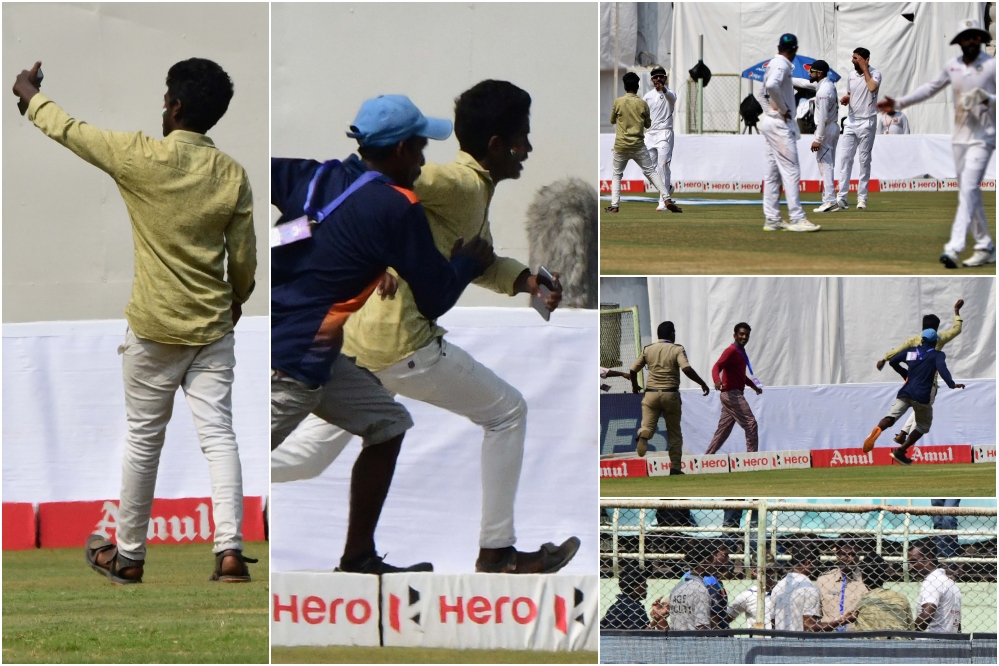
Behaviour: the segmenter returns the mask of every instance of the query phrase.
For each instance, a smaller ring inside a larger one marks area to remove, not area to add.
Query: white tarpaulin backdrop
[[[598,495],[596,414],[598,400],[593,384],[598,364],[597,311],[557,310],[548,324],[531,308],[455,308],[439,321],[449,332],[447,337],[522,392],[529,406],[526,446],[516,506],[517,545],[520,550],[535,550],[545,541],[559,542],[575,534],[583,543],[575,559],[563,571],[568,574],[592,573],[597,556],[596,502]],[[462,417],[416,401],[400,398],[412,415],[416,426],[407,432],[376,537],[378,549],[393,563],[433,562],[438,573],[472,572],[477,557],[481,499],[480,467],[481,429]],[[307,569],[331,570],[338,565],[345,537],[350,471],[360,449],[356,438],[319,478],[272,485],[271,517],[272,569],[278,571]]]
[[[887,366],[879,373],[874,365],[885,353],[921,330],[921,316],[932,313],[941,318],[940,331],[951,327],[954,302],[963,297],[963,333],[945,347],[948,366],[956,380],[995,378],[996,338],[995,277],[876,277],[763,277],[669,278],[649,277],[648,282],[652,331],[665,319],[675,322],[678,343],[683,344],[694,368],[709,384],[711,368],[725,348],[733,342],[733,325],[744,320],[752,326],[752,336],[746,348],[753,368],[765,387],[853,383],[893,382],[900,377]],[[682,387],[697,386],[683,376]],[[994,418],[994,401],[989,411]]]
[[[675,145],[671,166],[671,178],[674,183],[682,181],[740,181],[763,182],[766,164],[764,138],[760,135],[680,135],[675,135]],[[935,179],[956,178],[951,140],[951,135],[889,135],[875,137],[872,155],[871,177],[875,179],[892,180],[910,179],[928,174]],[[816,159],[810,149],[812,138],[807,135],[798,141],[798,154],[802,180],[820,180]],[[600,180],[612,179],[613,134],[600,134]],[[634,162],[629,162],[623,175],[623,180],[644,180],[641,170]],[[986,173],[986,179],[996,179],[996,158],[993,152]],[[856,178],[859,156],[855,158],[854,178]]]
[[[763,394],[758,396],[747,388],[746,398],[759,424],[759,451],[802,450],[860,447],[871,430],[888,411],[903,383],[900,376],[886,366],[884,373],[890,373],[882,383],[767,387],[765,378]],[[996,383],[994,379],[972,380],[957,377],[957,382],[967,384],[965,389],[949,389],[942,384],[934,404],[932,429],[918,441],[920,445],[951,444],[993,444],[996,440]],[[704,397],[700,390],[681,390],[684,453],[701,454],[705,452],[717,428],[721,407],[717,390]],[[614,445],[632,445],[641,419],[637,404],[633,415],[611,417],[604,445],[604,452],[614,451]],[[746,451],[745,432],[737,424],[719,453],[737,453]],[[659,451],[666,451],[665,426],[661,420],[658,431],[649,444]],[[890,446],[892,437],[908,417],[908,413],[878,441],[880,446]],[[701,374],[709,384],[711,378]]]
[[[124,339],[127,323],[121,320],[3,324],[3,502],[41,502],[115,499],[119,498],[122,456],[127,432],[121,362],[117,349]],[[269,377],[270,331],[268,317],[243,317],[237,326],[235,382],[233,388],[233,421],[240,452],[245,496],[268,496],[269,479]],[[189,408],[179,390],[162,453],[155,493],[156,498],[208,497],[211,492],[208,465],[200,449]]]

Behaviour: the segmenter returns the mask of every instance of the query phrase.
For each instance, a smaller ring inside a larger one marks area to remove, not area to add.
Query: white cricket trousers
[[[131,559],[143,560],[159,461],[177,390],[182,387],[193,416],[201,448],[209,464],[215,533],[214,553],[229,549],[242,550],[242,524],[243,496],[240,459],[232,424],[231,390],[234,377],[234,335],[230,333],[210,344],[202,346],[166,344],[139,338],[129,329],[119,351],[123,356],[123,373],[128,431],[122,467],[122,479],[116,537],[120,553]]]
[[[662,192],[668,198],[671,186],[671,174],[670,167],[674,143],[674,135],[671,129],[662,130],[646,130],[645,143],[651,161],[663,184]]]
[[[822,182],[823,191],[822,198],[823,204],[835,204],[837,197],[834,178],[836,149],[840,134],[838,123],[833,122],[828,124],[816,155],[817,164]]]
[[[629,160],[635,161],[652,184],[659,191],[661,199],[668,197],[668,191],[656,171],[649,153],[644,147],[633,152],[623,153],[613,152],[613,173],[611,206],[619,206],[621,181],[625,168]]]
[[[780,208],[781,185],[783,185],[788,207],[789,220],[793,223],[806,219],[805,213],[800,203],[800,168],[795,134],[790,125],[794,120],[789,121],[765,115],[760,124],[760,132],[765,137],[766,147],[766,165],[763,198],[763,209],[766,220],[777,220],[781,219]]]
[[[981,142],[970,144],[953,144],[954,161],[959,185],[959,202],[952,228],[950,240],[944,247],[945,251],[960,254],[965,248],[967,235],[969,230],[975,242],[974,250],[991,250],[993,246],[986,221],[983,198],[980,185],[995,147]]]
[[[859,152],[859,172],[857,196],[858,200],[867,200],[871,170],[872,152],[876,131],[877,117],[846,119],[838,150],[839,163],[837,173],[839,182],[838,193],[838,198],[845,201],[849,191],[851,175],[855,156]]]
[[[479,544],[481,548],[503,548],[515,544],[514,505],[521,472],[526,432],[527,405],[520,392],[463,350],[443,339],[438,339],[390,367],[374,373],[389,391],[442,408],[467,418],[484,429],[481,456],[482,512]],[[316,477],[329,466],[350,440],[351,435],[311,414],[271,455],[272,482],[283,482]]]

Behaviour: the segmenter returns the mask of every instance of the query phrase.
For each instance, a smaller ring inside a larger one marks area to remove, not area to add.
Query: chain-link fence
[[[601,629],[690,631],[760,629],[793,632],[915,632],[906,637],[996,632],[996,500],[967,500],[960,507],[957,500],[932,500],[941,506],[897,505],[904,500],[709,501],[705,500],[601,500]]]
[[[712,74],[709,84],[700,89],[697,81],[688,79],[686,93],[686,130],[688,134],[707,133],[730,133],[739,134],[741,129],[740,105],[741,101],[741,78],[739,74]]]
[[[614,304],[601,304],[600,323],[600,365],[602,369],[600,381],[602,390],[617,393],[632,391],[630,380],[619,375],[629,373],[631,367],[641,352],[641,340],[638,307],[621,308]],[[639,385],[644,387],[643,375],[639,373]],[[603,370],[612,370],[605,374]]]

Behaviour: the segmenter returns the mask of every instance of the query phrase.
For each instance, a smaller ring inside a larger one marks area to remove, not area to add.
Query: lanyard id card
[[[742,356],[745,360],[751,381],[759,388],[762,388],[762,384],[760,380],[756,377],[753,371],[748,355],[744,349],[733,343],[733,345]]]

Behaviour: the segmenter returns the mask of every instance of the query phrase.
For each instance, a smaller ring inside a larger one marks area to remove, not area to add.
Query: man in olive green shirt
[[[137,132],[107,132],[73,118],[38,90],[40,63],[20,74],[13,89],[28,117],[42,132],[113,178],[122,195],[133,227],[135,273],[131,297],[125,311],[129,329],[121,346],[128,427],[115,543],[96,533],[87,541],[86,558],[92,568],[116,583],[141,583],[158,463],[177,388],[183,388],[194,418],[202,449],[209,462],[212,488],[216,564],[212,579],[229,583],[250,580],[242,550],[242,478],[237,446],[232,426],[231,392],[235,362],[233,328],[254,285],[256,254],[250,185],[245,170],[229,156],[219,151],[205,134],[225,114],[234,91],[226,71],[212,61],[194,58],[171,66],[166,79],[162,141]]]
[[[665,321],[657,327],[659,341],[645,347],[631,368],[630,375],[634,394],[639,392],[638,375],[642,368],[647,366],[649,370],[642,405],[642,426],[637,435],[637,454],[643,458],[647,451],[648,440],[655,434],[660,416],[665,418],[669,456],[671,464],[670,475],[682,475],[682,459],[681,400],[679,395],[680,375],[681,370],[688,378],[700,385],[705,396],[709,395],[710,389],[689,364],[683,347],[675,343],[675,328],[673,322]]]
[[[622,77],[626,94],[614,101],[610,117],[610,123],[616,126],[616,136],[613,148],[613,172],[611,204],[605,210],[610,213],[619,212],[621,179],[628,162],[632,160],[638,164],[646,177],[659,192],[662,205],[672,212],[682,212],[680,208],[672,201],[664,183],[660,178],[645,146],[645,130],[651,126],[651,117],[649,107],[645,100],[637,95],[640,80],[637,74],[629,72]]]
[[[960,310],[964,303],[960,298],[954,306],[954,319],[952,327],[940,334],[935,346],[936,351],[942,350],[945,345],[961,333],[963,321],[960,315]],[[911,347],[917,347],[921,342],[921,333],[907,339],[903,344],[887,353],[876,365],[879,371],[884,367],[885,363],[897,354]],[[916,416],[914,411],[910,411],[908,419],[900,432],[894,437],[894,441],[899,444],[904,444],[909,433],[915,425]],[[923,329],[931,328],[937,330],[941,321],[936,315],[930,314],[923,317]],[[938,387],[938,377],[934,375],[934,381],[931,391],[930,406],[934,403]]]
[[[465,416],[485,430],[482,446],[483,498],[477,571],[512,573],[553,573],[568,563],[578,549],[579,540],[573,536],[558,546],[548,543],[532,553],[515,550],[514,505],[521,469],[526,431],[527,405],[519,391],[444,337],[446,330],[419,314],[407,283],[392,273],[399,286],[393,298],[371,299],[347,321],[342,352],[373,372],[388,390]],[[532,147],[528,139],[531,95],[509,82],[488,80],[475,85],[457,98],[454,130],[461,149],[453,163],[425,165],[413,189],[423,205],[437,248],[451,248],[457,239],[479,236],[492,244],[488,208],[498,182],[518,178]],[[282,482],[313,477],[329,466],[350,439],[350,435],[311,415],[272,455],[272,481]],[[498,257],[474,284],[511,296],[538,291],[537,277],[527,266],[510,257]],[[554,311],[561,299],[561,286],[547,298],[547,308]]]

